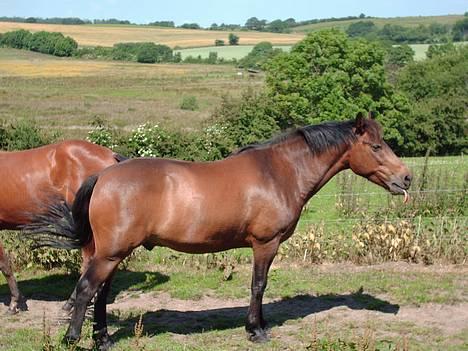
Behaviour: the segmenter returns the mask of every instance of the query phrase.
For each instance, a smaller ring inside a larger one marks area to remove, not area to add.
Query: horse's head
[[[397,157],[389,146],[384,142],[382,134],[382,128],[376,121],[371,118],[365,118],[361,113],[356,117],[354,131],[356,135],[356,140],[352,145],[349,151],[348,156],[349,165],[353,172],[364,177],[377,184],[383,187],[393,194],[405,194],[405,202],[409,199],[407,191],[411,183],[412,177],[408,169],[402,161]]]

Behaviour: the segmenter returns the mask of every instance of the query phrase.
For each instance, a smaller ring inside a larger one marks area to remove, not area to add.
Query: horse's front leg
[[[254,243],[253,248],[253,253],[254,259],[252,279],[251,290],[251,299],[247,317],[246,330],[249,334],[248,339],[254,342],[263,342],[268,341],[268,336],[266,330],[266,323],[263,318],[262,307],[262,300],[265,289],[267,285],[267,279],[268,271],[275,256],[279,245],[279,238],[275,238],[267,243]]]
[[[28,310],[25,298],[21,294],[18,288],[17,283],[14,276],[8,256],[5,251],[1,243],[0,244],[0,269],[4,275],[7,281],[11,294],[11,300],[9,305],[8,314],[16,314],[19,310]]]

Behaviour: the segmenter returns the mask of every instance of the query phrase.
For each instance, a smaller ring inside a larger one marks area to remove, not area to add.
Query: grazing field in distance
[[[182,56],[182,60],[189,56],[196,57],[200,56],[203,58],[207,58],[210,52],[215,52],[218,54],[218,58],[223,58],[227,60],[234,59],[238,60],[248,55],[252,49],[253,49],[254,45],[241,45],[237,46],[213,46],[207,47],[191,48],[176,50],[176,52],[180,52]],[[293,45],[275,45],[274,48],[279,48],[285,51],[289,51]]]
[[[124,25],[62,25],[0,22],[0,33],[21,29],[25,29],[34,32],[41,31],[60,32],[75,39],[80,46],[112,46],[116,43],[125,42],[154,42],[172,47],[180,47],[185,48],[192,47],[213,46],[216,39],[221,39],[228,43],[228,37],[230,32],[226,31],[197,30],[146,26]],[[305,36],[302,34],[284,34],[247,31],[233,32],[240,37],[239,44],[244,45],[254,45],[262,41],[268,41],[277,45],[291,45],[301,40]]]
[[[424,16],[383,18],[370,18],[336,21],[324,22],[305,25],[292,28],[293,32],[298,33],[322,30],[324,29],[335,28],[346,30],[350,24],[361,21],[372,21],[377,27],[382,27],[386,24],[399,25],[406,27],[416,27],[420,25],[429,25],[435,22],[441,24],[453,25],[457,21],[463,19],[464,15],[446,15],[444,16]]]
[[[10,120],[18,118],[34,119],[40,126],[46,126],[60,130],[62,135],[70,137],[85,137],[92,121],[97,117],[107,120],[112,125],[122,128],[131,128],[145,122],[157,123],[162,121],[174,127],[196,128],[200,122],[209,117],[225,94],[237,96],[248,87],[257,88],[264,83],[261,75],[253,77],[237,76],[237,69],[231,65],[154,64],[150,65],[112,61],[91,61],[71,59],[62,59],[51,56],[15,49],[0,49],[0,92],[1,100],[0,119]],[[194,111],[182,110],[180,106],[183,96],[195,96],[200,107]]]

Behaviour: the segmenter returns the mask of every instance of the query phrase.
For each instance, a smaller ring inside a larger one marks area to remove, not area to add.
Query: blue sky
[[[67,0],[0,0],[0,16],[41,17],[77,17],[89,19],[106,18],[126,19],[136,23],[146,23],[158,20],[173,20],[178,25],[188,22],[196,22],[203,26],[209,26],[214,22],[244,24],[247,19],[254,16],[260,19],[274,20],[292,17],[298,20],[318,18],[339,17],[363,14],[380,17],[441,15],[450,14],[462,14],[468,10],[468,0],[393,0],[389,1],[375,0],[320,0],[235,0],[231,1],[199,0],[190,1],[186,0]]]

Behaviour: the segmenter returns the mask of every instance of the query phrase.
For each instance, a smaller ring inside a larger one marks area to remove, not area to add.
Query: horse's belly
[[[240,234],[233,231],[215,233],[209,232],[203,232],[175,232],[160,234],[153,234],[145,241],[144,246],[146,247],[161,246],[168,247],[177,251],[189,253],[206,253],[223,251],[235,248],[246,247],[250,247],[249,243],[245,239],[245,235]]]

